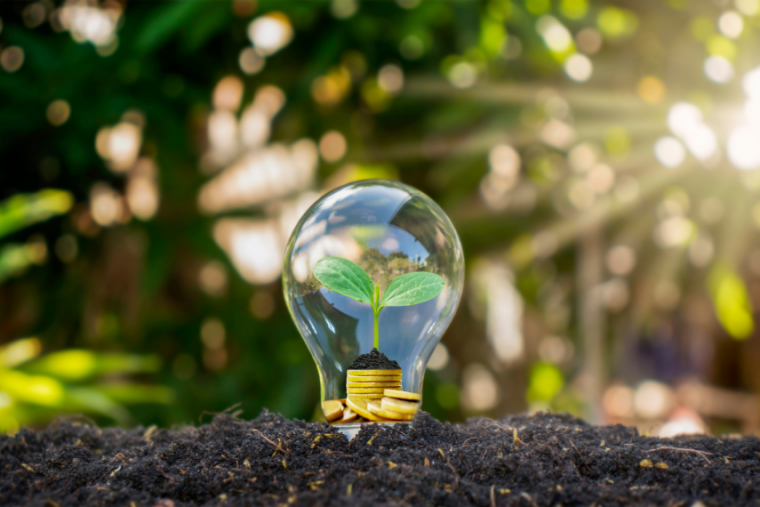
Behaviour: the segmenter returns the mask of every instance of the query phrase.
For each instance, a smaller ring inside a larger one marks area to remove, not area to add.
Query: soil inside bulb
[[[348,368],[348,370],[400,370],[401,368],[397,362],[388,358],[384,353],[379,352],[377,348],[373,348],[369,353],[363,354],[357,357],[354,361]]]

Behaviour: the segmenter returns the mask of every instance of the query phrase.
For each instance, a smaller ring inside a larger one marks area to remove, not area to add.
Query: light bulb
[[[460,299],[464,280],[464,262],[461,244],[452,223],[440,207],[426,195],[407,185],[387,180],[364,180],[343,186],[323,196],[300,219],[287,245],[283,271],[284,292],[289,310],[316,363],[320,375],[322,407],[328,422],[352,422],[410,420],[421,403],[421,391],[427,362],[454,315]],[[378,355],[375,348],[399,366],[372,366]],[[356,361],[359,356],[370,366],[358,367]],[[398,395],[389,399],[386,388],[390,388]],[[388,414],[403,414],[393,420]],[[374,411],[364,414],[368,407]]]

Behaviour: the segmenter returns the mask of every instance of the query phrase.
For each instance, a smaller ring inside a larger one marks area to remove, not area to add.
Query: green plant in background
[[[411,306],[428,301],[439,295],[445,286],[443,278],[437,274],[426,272],[416,272],[404,274],[392,280],[385,290],[381,299],[379,283],[375,284],[367,273],[358,265],[346,259],[337,257],[326,257],[317,262],[313,270],[314,276],[329,290],[348,297],[362,303],[370,304],[373,311],[374,329],[374,348],[379,349],[379,336],[378,321],[381,310],[386,307],[405,306]]]
[[[69,349],[40,356],[43,344],[37,337],[14,340],[0,347],[0,432],[13,431],[23,425],[45,421],[63,413],[84,413],[104,416],[123,425],[135,422],[124,405],[138,403],[170,403],[174,398],[173,390],[164,387],[125,382],[124,375],[154,373],[160,370],[161,362],[157,356],[116,353],[99,353],[82,349]],[[68,212],[73,204],[73,196],[67,191],[47,189],[34,194],[18,194],[0,204],[0,238],[21,230],[31,225]],[[31,265],[44,261],[46,248],[40,244],[30,243],[11,243],[0,247],[0,281],[21,273]]]
[[[72,194],[65,191],[53,189],[46,189],[34,194],[17,194],[0,204],[0,239],[28,226],[68,212],[72,207],[74,200]],[[0,246],[0,282],[10,277],[21,273],[32,264],[40,263],[46,254],[43,246],[32,242],[27,244],[11,243]]]
[[[121,424],[129,424],[135,422],[124,405],[139,403],[151,403],[168,404],[174,400],[173,390],[160,386],[151,386],[124,381],[124,375],[156,373],[162,364],[157,356],[116,353],[98,353],[81,349],[71,349],[40,356],[42,346],[39,338],[24,338],[0,347],[0,431],[12,431],[26,424],[45,421],[63,413],[83,413],[103,416]]]

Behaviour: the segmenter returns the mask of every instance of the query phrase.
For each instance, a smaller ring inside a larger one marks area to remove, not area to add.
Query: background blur
[[[757,431],[760,427],[760,335],[754,320],[760,300],[760,83],[760,6],[758,0],[703,0],[271,1],[264,0],[145,2],[121,0],[42,0],[0,2],[0,430],[43,424],[55,417],[89,417],[101,424],[196,424],[205,414],[240,404],[244,417],[255,417],[263,406],[291,417],[316,419],[319,388],[315,366],[284,305],[279,275],[285,243],[300,214],[322,193],[352,180],[375,177],[397,179],[421,189],[443,206],[460,232],[467,262],[467,284],[462,306],[432,359],[425,380],[425,409],[443,420],[544,409],[569,411],[595,422],[622,422],[652,433]]]

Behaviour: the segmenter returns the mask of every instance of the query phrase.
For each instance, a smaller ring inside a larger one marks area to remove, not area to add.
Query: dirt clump
[[[274,505],[314,505],[559,506],[692,506],[698,501],[707,506],[757,505],[760,500],[760,440],[754,437],[734,438],[687,436],[668,439],[640,436],[635,429],[618,426],[594,427],[567,415],[511,416],[498,421],[480,418],[463,425],[442,424],[422,411],[411,425],[366,425],[351,442],[327,424],[292,421],[266,411],[254,421],[245,421],[229,415],[217,415],[210,424],[173,430],[154,429],[105,429],[68,422],[55,423],[43,431],[22,430],[14,436],[0,436],[0,506],[145,506],[150,507]]]
[[[383,353],[376,348],[374,348],[368,353],[358,356],[348,368],[348,370],[400,370],[401,368],[399,364],[395,360],[391,360]]]

